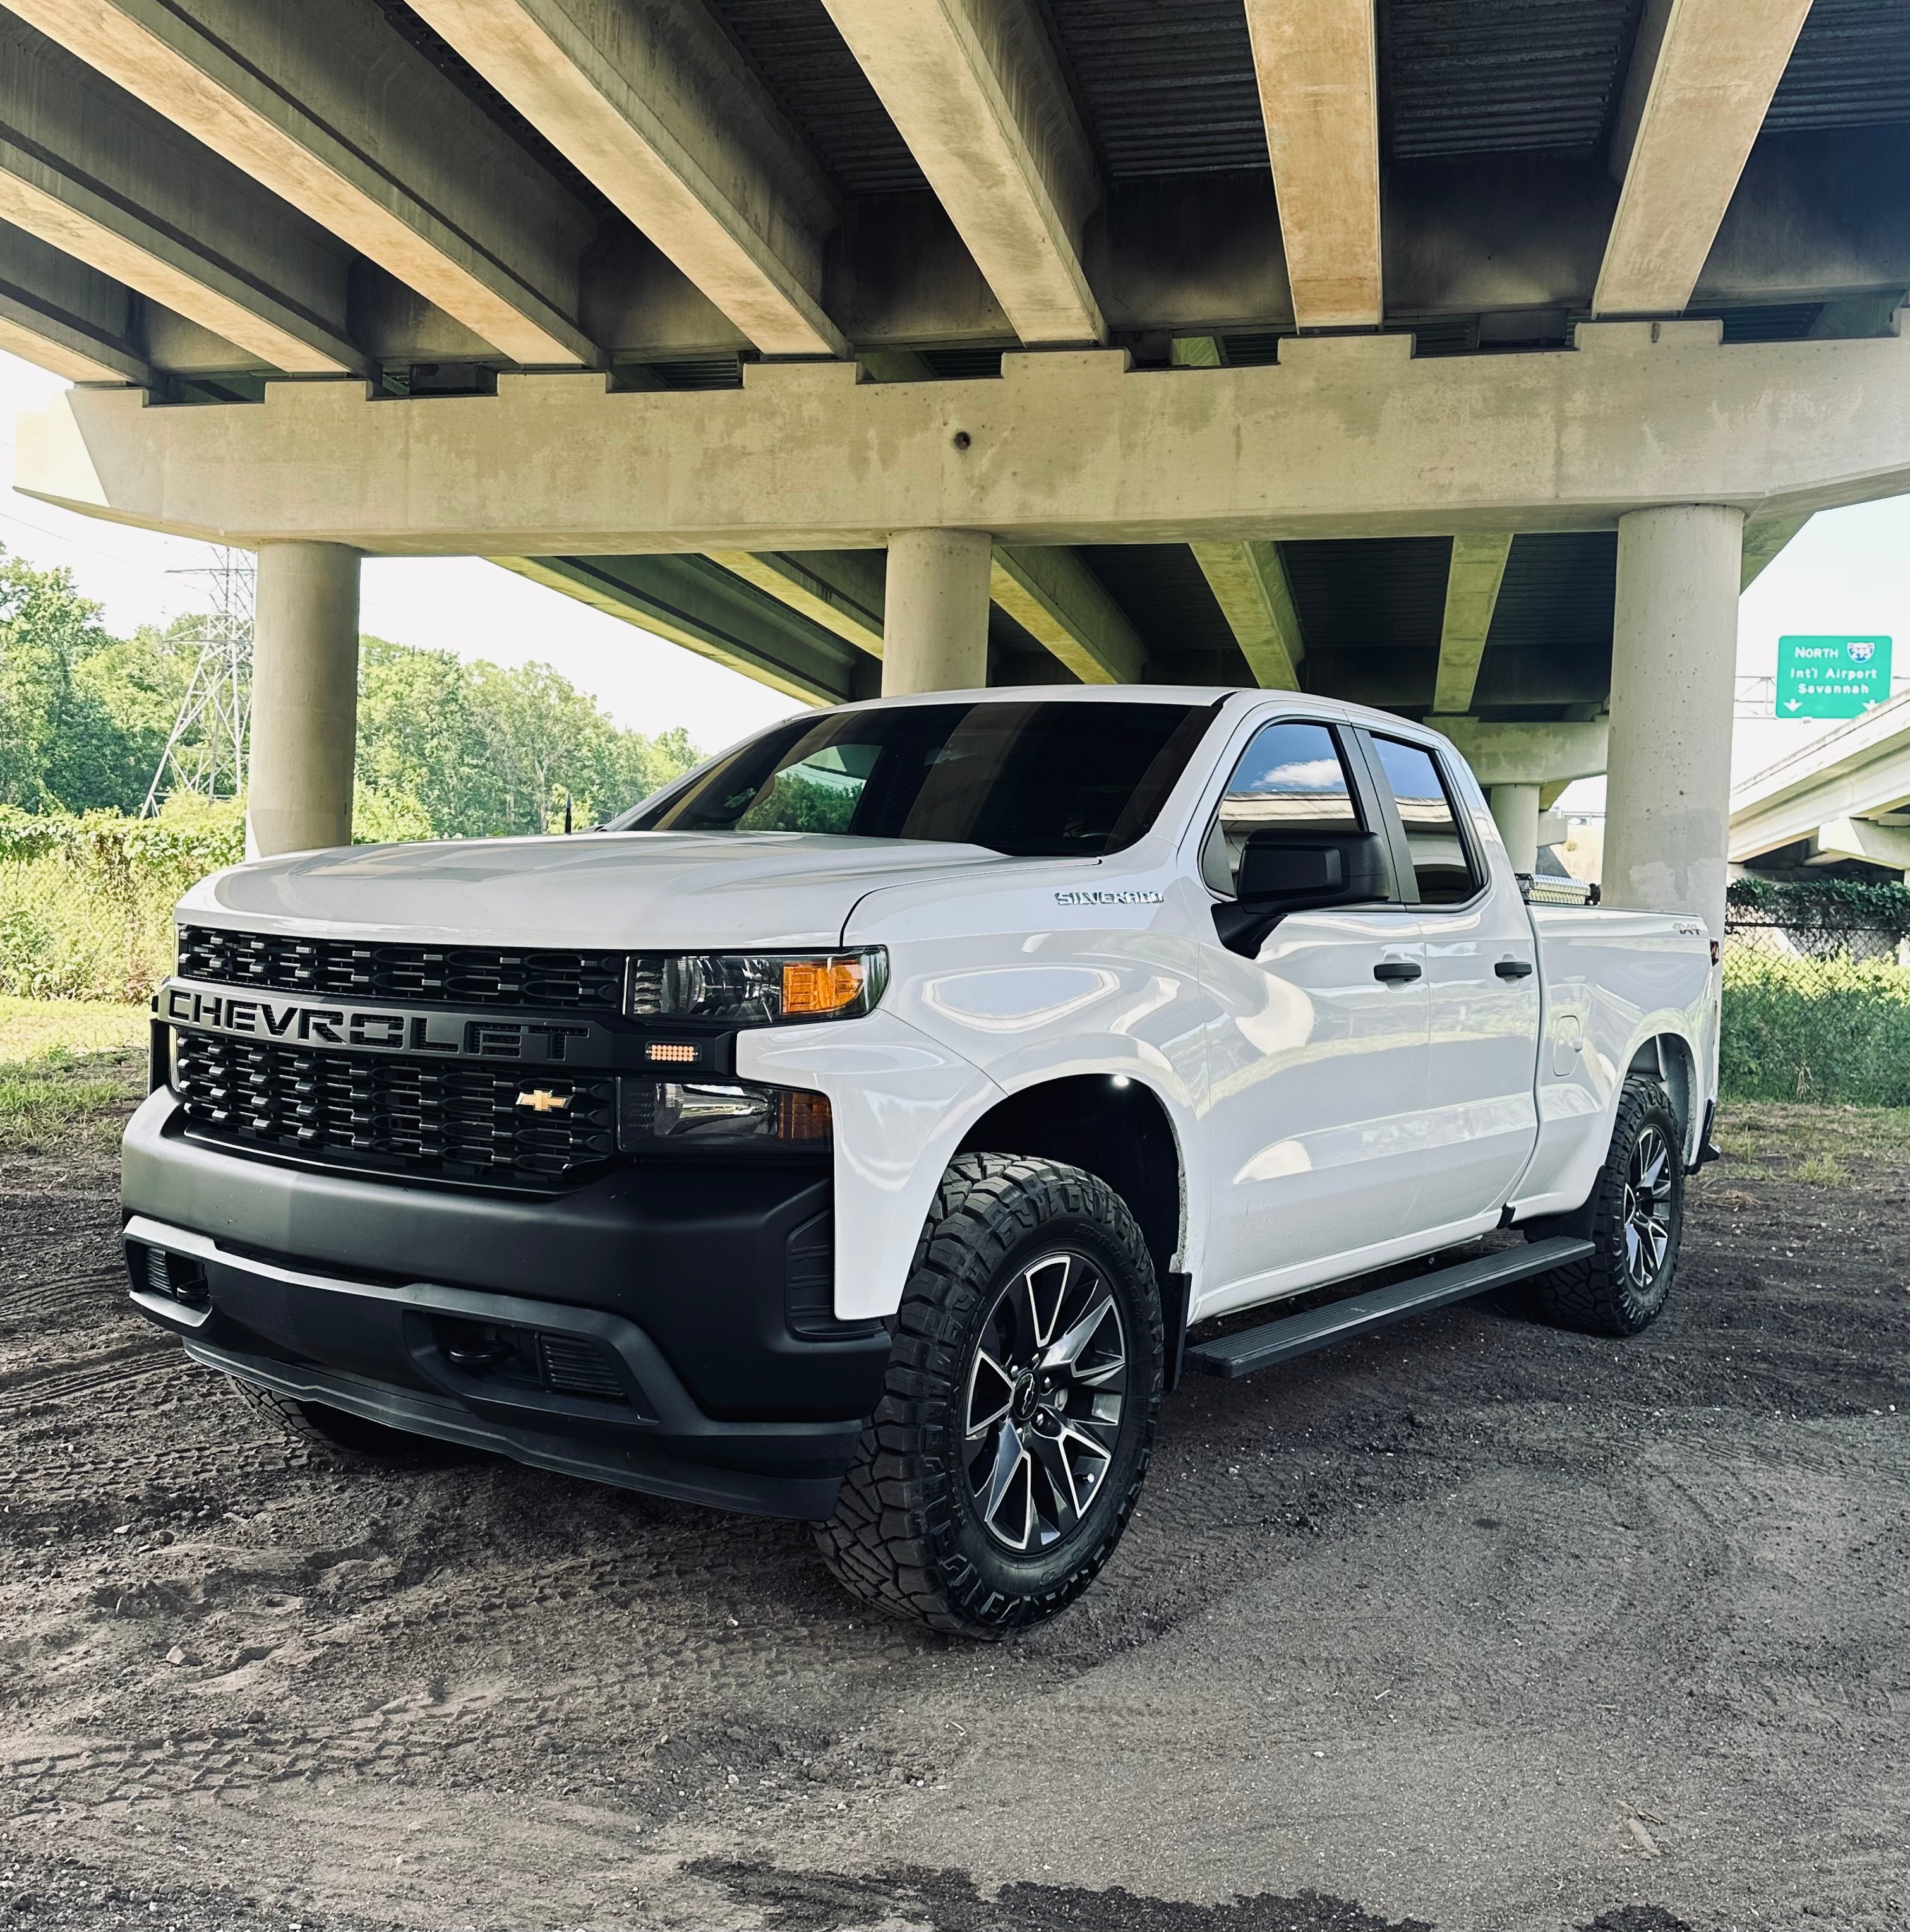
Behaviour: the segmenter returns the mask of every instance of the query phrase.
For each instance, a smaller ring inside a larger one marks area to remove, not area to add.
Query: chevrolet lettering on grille
[[[553,1019],[508,1020],[442,1011],[420,1012],[233,992],[228,988],[172,979],[163,983],[155,1001],[158,1018],[173,1025],[235,1036],[248,1036],[291,1045],[395,1054],[444,1055],[460,1058],[541,1063],[576,1061],[599,1030],[588,1024]]]

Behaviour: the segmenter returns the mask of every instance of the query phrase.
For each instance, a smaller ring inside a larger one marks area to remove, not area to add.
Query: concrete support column
[[[1540,787],[1536,784],[1498,784],[1490,787],[1488,801],[1516,872],[1530,874],[1535,868],[1537,854]]]
[[[327,542],[283,542],[262,544],[258,550],[247,821],[247,854],[259,856],[349,844],[351,836],[356,713],[360,557],[355,549]]]
[[[892,535],[887,554],[882,691],[884,696],[984,687],[987,682],[987,651],[992,540],[985,532],[933,529],[898,532]]]
[[[1698,505],[1635,511],[1620,518],[1603,888],[1606,901],[1615,905],[1696,913],[1721,937],[1726,883],[1732,722],[1744,514],[1735,508]]]

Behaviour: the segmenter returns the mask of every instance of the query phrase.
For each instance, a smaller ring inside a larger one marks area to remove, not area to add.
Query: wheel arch
[[[1701,1087],[1696,1051],[1691,1042],[1676,1030],[1661,1029],[1651,1032],[1636,1046],[1627,1068],[1627,1074],[1642,1073],[1660,1078],[1667,1088],[1679,1126],[1682,1155],[1687,1165],[1695,1156],[1702,1124],[1697,1118]]]
[[[1125,1073],[1055,1076],[1017,1089],[991,1106],[967,1126],[955,1151],[1008,1153],[1063,1162],[1096,1174],[1121,1197],[1135,1216],[1156,1270],[1167,1328],[1167,1356],[1171,1383],[1185,1325],[1189,1281],[1184,1270],[1188,1235],[1189,1170],[1179,1128],[1167,1101],[1147,1082]]]

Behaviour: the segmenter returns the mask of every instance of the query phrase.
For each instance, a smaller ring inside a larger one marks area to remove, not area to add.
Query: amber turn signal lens
[[[839,1012],[860,999],[865,984],[863,961],[856,956],[784,961],[782,968],[782,1016],[786,1018],[802,1015],[826,1016]]]
[[[778,1137],[788,1140],[827,1141],[832,1134],[832,1113],[827,1096],[814,1091],[786,1090],[781,1095],[780,1118],[777,1126]]]

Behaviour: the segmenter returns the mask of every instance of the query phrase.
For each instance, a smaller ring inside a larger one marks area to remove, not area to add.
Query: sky
[[[713,751],[801,707],[790,698],[604,614],[476,559],[367,560],[363,568],[361,621],[364,630],[400,644],[438,647],[508,665],[544,661],[598,699],[619,724],[651,733],[682,724],[703,748]],[[1900,676],[1910,676],[1910,496],[1819,514],[1760,575],[1740,603],[1739,675],[1772,676],[1780,634],[1876,634],[1894,638]],[[43,407],[64,382],[0,351],[0,474],[9,484],[0,500],[0,545],[39,566],[69,566],[82,592],[104,605],[106,627],[119,634],[207,605],[208,580],[187,574],[212,561],[208,547],[100,522],[22,496],[10,489],[15,416]],[[1735,780],[1794,752],[1834,725],[1768,718],[1735,721]],[[1600,809],[1603,780],[1576,784],[1561,802],[1567,812]]]

